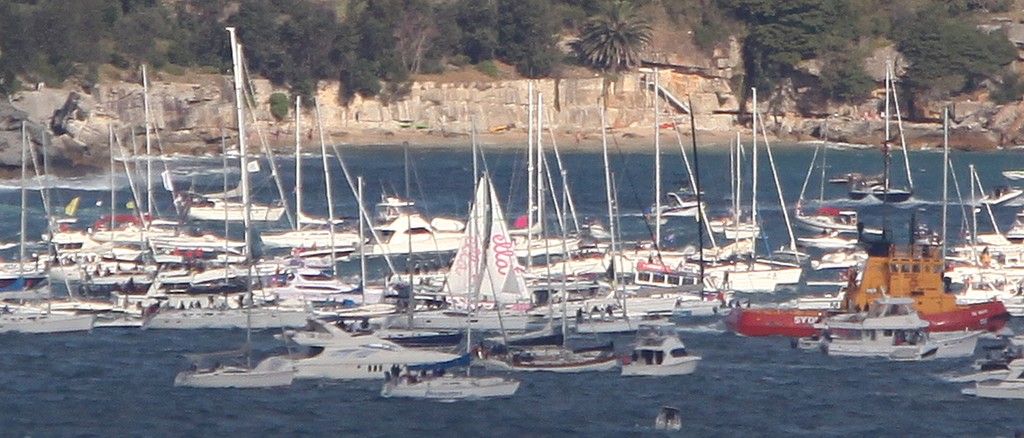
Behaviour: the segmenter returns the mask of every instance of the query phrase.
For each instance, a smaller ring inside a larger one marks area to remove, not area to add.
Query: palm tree
[[[637,14],[631,1],[627,0],[613,0],[602,14],[591,18],[582,27],[580,37],[572,42],[572,47],[585,64],[604,70],[620,71],[640,65],[640,51],[651,41],[652,27],[647,19]]]

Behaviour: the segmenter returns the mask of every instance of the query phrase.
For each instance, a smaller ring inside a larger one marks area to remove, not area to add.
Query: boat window
[[[893,336],[893,330],[887,329],[883,331],[883,335],[886,337],[890,337]]]
[[[890,271],[893,272],[898,272],[899,270],[899,266],[896,264],[890,264]]]
[[[658,283],[664,283],[665,281],[665,275],[661,274],[654,274],[653,277],[653,282]]]
[[[912,265],[912,272],[916,273],[921,272],[921,268],[920,265],[916,264]]]
[[[638,273],[638,277],[637,275],[638,280],[643,281],[651,281],[651,274],[649,273]]]
[[[685,348],[676,348],[678,349],[673,349],[670,353],[672,357],[683,357],[687,356],[687,352],[686,352]]]

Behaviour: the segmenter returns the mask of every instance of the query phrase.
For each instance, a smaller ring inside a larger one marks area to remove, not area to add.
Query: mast
[[[109,163],[111,192],[110,193],[110,230],[113,231],[116,227],[116,178],[114,154],[114,139],[113,124],[108,125],[109,143]]]
[[[758,176],[757,149],[758,127],[758,120],[757,93],[756,88],[752,88],[753,107],[752,114],[753,137],[752,141],[752,189],[751,204],[752,208],[751,215],[751,227],[757,228],[757,198]],[[753,260],[756,253],[756,243],[757,235],[751,237],[756,241],[751,246],[751,256]],[[735,226],[739,227],[738,222]]]
[[[567,316],[567,279],[568,274],[567,269],[568,260],[563,256],[561,263],[562,267],[561,298],[561,330],[563,341],[563,348],[568,337]],[[564,216],[568,208],[568,200],[566,187],[567,185],[567,170],[561,170],[562,184],[562,207],[561,211]],[[567,229],[563,224],[562,229],[562,239],[561,243],[563,255],[567,255],[568,251],[566,242],[568,237],[567,233]]]
[[[302,208],[302,170],[301,147],[301,96],[296,96],[295,105],[295,179],[296,217],[295,230],[297,231],[301,228]]]
[[[247,151],[243,105],[243,97],[240,45],[237,41],[235,27],[227,27],[230,37],[232,52],[236,111],[238,130],[238,139],[241,162],[240,168],[243,209],[244,254],[247,273],[246,280],[247,289],[246,293],[247,309],[251,309],[251,304],[253,300],[252,275],[253,261],[251,246],[251,212],[249,186],[248,155]],[[251,345],[251,310],[246,312],[247,318],[246,344]],[[248,354],[247,359],[252,360]]]
[[[885,121],[884,119],[885,136],[883,146],[884,157],[883,166],[883,180],[884,198],[888,202],[889,182],[890,138],[890,118],[891,72],[887,61],[886,65],[885,82]]]
[[[323,139],[323,128],[320,113],[319,100],[314,97],[314,101],[317,113],[317,123],[320,134],[321,142],[321,155],[324,174],[325,187],[328,207],[328,224],[330,236],[329,240],[332,277],[337,275],[337,266],[335,242],[335,219],[332,191],[332,186],[327,156],[326,145]]]
[[[654,177],[655,195],[655,235],[654,248],[660,255],[661,231],[661,199],[662,195],[661,174],[661,153],[659,121],[659,101],[658,96],[660,84],[659,83],[659,71],[656,66],[654,69],[654,92],[653,96],[654,102],[654,123],[655,155],[655,173]]]
[[[613,187],[607,140],[606,125],[605,102],[602,100],[600,114],[602,147],[603,157],[606,195],[609,224],[609,233],[611,237],[610,256],[610,266],[612,274],[611,283],[613,295],[617,293],[618,287],[617,283],[618,271],[617,263],[618,255],[616,245],[617,241],[616,236],[616,232],[617,226],[615,218]]]
[[[537,212],[537,222],[540,226],[540,233],[539,240],[543,243],[544,253],[549,255],[550,252],[547,246],[547,238],[545,222],[544,209],[545,204],[544,197],[545,191],[543,174],[545,167],[545,160],[542,142],[543,120],[543,94],[538,91],[537,96],[536,122],[535,126],[536,136],[535,142],[536,148],[534,160],[536,181],[535,185],[536,195],[535,199]],[[528,242],[528,252],[532,244],[532,240]],[[529,252],[528,259],[532,259],[533,254]]]
[[[151,127],[150,122],[150,106],[148,90],[148,79],[146,71],[146,66],[144,63],[141,68],[142,72],[143,87],[144,95],[145,140],[146,146],[146,184],[147,190],[146,205],[146,209],[151,221],[154,213],[154,206],[152,172],[152,151],[150,131]],[[132,137],[134,142],[134,134]]]
[[[948,133],[949,127],[949,110],[948,106],[944,108],[943,117],[943,172],[942,217],[941,221],[942,241],[942,254],[944,258],[947,250],[947,223],[948,201],[948,181],[949,171],[948,167],[949,157],[949,137]]]
[[[527,185],[528,196],[527,217],[527,250],[526,267],[528,271],[532,266],[532,255],[530,252],[530,247],[533,240],[534,210],[536,202],[535,197],[534,174],[537,170],[534,158],[534,120],[533,116],[534,104],[534,91],[533,80],[528,83],[528,150]]]
[[[695,191],[698,205],[697,219],[698,221],[699,267],[701,288],[703,288],[705,269],[704,256],[703,231],[702,222],[704,222],[703,202],[699,174],[699,156],[697,152],[697,147],[694,108],[692,101],[688,95],[688,106],[690,115],[692,146],[692,150],[694,157],[694,170],[692,174],[693,180],[696,187]]]
[[[27,181],[28,144],[27,133],[24,120],[21,127],[22,141],[22,158],[20,191],[21,199],[19,250],[19,276],[23,276],[25,269],[26,247],[27,219]]]
[[[365,242],[364,231],[365,223],[363,215],[359,214],[359,244],[360,266],[360,290],[362,298],[362,304],[366,303],[366,272]],[[364,210],[363,183],[363,176],[357,177],[358,191],[357,197],[360,211]]]

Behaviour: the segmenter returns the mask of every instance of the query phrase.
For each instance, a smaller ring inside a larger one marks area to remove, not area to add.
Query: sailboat
[[[887,65],[886,75],[885,118],[885,137],[882,148],[884,156],[883,165],[883,173],[880,181],[874,178],[854,178],[850,180],[850,188],[847,195],[854,200],[860,200],[872,196],[880,201],[887,203],[901,203],[910,199],[913,194],[913,185],[906,145],[902,138],[902,127],[899,115],[899,109],[893,81],[893,73],[891,67]],[[900,144],[903,152],[908,184],[906,188],[896,187],[891,184],[891,146],[892,140],[890,134],[890,100],[895,103],[895,107],[900,135]]]
[[[497,226],[488,233],[488,225],[504,225],[502,215],[488,209],[488,204],[494,203],[493,207],[498,208],[489,178],[485,175],[478,183],[474,205],[471,209],[470,224],[462,246],[457,254],[452,270],[457,278],[449,278],[460,286],[468,286],[468,296],[472,302],[478,297],[485,282],[492,287],[497,283],[501,289],[493,290],[495,299],[502,290],[525,287],[521,280],[507,274],[516,270],[514,264],[507,264],[507,260],[494,257],[498,253],[490,248],[497,243],[507,242],[507,235],[502,226]],[[417,367],[409,366],[405,376],[389,375],[381,391],[382,397],[399,397],[446,400],[503,397],[511,396],[519,389],[520,381],[505,377],[475,377],[470,375],[471,355],[467,353],[451,362]],[[466,375],[445,375],[444,371],[453,365],[467,368]],[[472,350],[472,323],[466,325],[467,349]],[[486,223],[487,216],[494,218],[491,224]],[[484,257],[476,256],[481,248]],[[420,371],[420,376],[413,375],[414,371]],[[489,236],[485,242],[480,236]],[[473,312],[473,304],[469,311]]]
[[[218,388],[233,387],[247,388],[285,386],[290,385],[295,377],[295,368],[287,358],[271,357],[261,362],[255,367],[251,367],[251,327],[247,324],[246,337],[246,345],[243,350],[246,360],[244,365],[222,365],[218,362],[214,367],[200,368],[196,363],[189,369],[178,373],[174,380],[174,386],[199,387],[214,387]],[[240,46],[236,39],[235,28],[228,26],[232,50],[238,130],[239,130],[239,149],[243,160],[247,155],[242,102],[243,96]],[[249,176],[245,165],[242,165],[241,179],[244,231],[246,247],[246,265],[249,271],[248,292],[249,308],[252,304],[252,289],[251,274],[253,267],[251,240],[251,221],[249,195]]]

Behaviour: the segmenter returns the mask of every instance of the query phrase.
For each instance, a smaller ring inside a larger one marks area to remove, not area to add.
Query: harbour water
[[[779,436],[794,437],[897,436],[1010,436],[1024,428],[1019,401],[997,401],[961,396],[959,384],[947,382],[949,374],[969,372],[971,360],[908,362],[829,357],[816,351],[793,350],[786,338],[742,338],[726,330],[719,317],[679,321],[689,351],[704,357],[695,375],[657,378],[622,378],[616,373],[561,375],[539,373],[520,375],[523,384],[514,398],[447,403],[385,399],[379,396],[381,382],[297,381],[292,387],[259,390],[175,388],[173,376],[188,365],[182,354],[236,348],[246,339],[243,331],[175,331],[100,329],[78,334],[0,336],[0,416],[2,436],[657,436],[676,434],[653,430],[654,419],[663,404],[681,408],[684,434],[690,436]],[[466,150],[421,147],[412,150],[413,198],[428,215],[465,216],[472,191],[472,158]],[[924,223],[939,226],[942,153],[912,152],[915,199],[906,205],[885,207],[873,200],[829,203],[858,209],[869,226],[888,223],[898,236],[904,236],[912,212]],[[653,201],[653,154],[613,152],[612,166],[617,182],[625,238],[650,238],[640,212]],[[377,202],[381,192],[404,193],[403,150],[397,146],[343,150],[348,170],[366,178],[366,202]],[[563,154],[580,218],[602,219],[606,214],[602,156],[597,153]],[[487,150],[485,159],[500,194],[510,200],[506,216],[515,217],[526,209],[525,151]],[[109,211],[109,175],[53,183],[54,205],[82,196],[81,221],[90,222]],[[701,151],[701,179],[713,216],[726,214],[729,204],[729,159],[726,147],[710,147]],[[998,172],[1024,166],[1024,156],[1014,151],[952,154],[962,192],[968,193],[967,163],[975,164],[985,187],[1006,183]],[[779,247],[789,241],[766,157],[762,155],[758,197],[769,241],[759,249]],[[811,146],[776,146],[775,159],[788,206],[795,202],[810,161]],[[220,158],[169,160],[177,184],[194,184],[197,189],[218,190],[223,176]],[[851,172],[875,173],[881,170],[881,153],[876,150],[829,151],[829,175]],[[312,215],[327,215],[319,158],[304,158],[305,210]],[[0,234],[17,241],[19,198],[17,181],[0,187]],[[346,186],[336,160],[331,158],[337,211],[354,218],[356,201]],[[692,220],[675,220],[665,225],[666,246],[695,244],[696,234]],[[677,148],[663,155],[665,189],[675,188],[685,178]],[[29,237],[43,233],[42,204],[32,191]],[[812,291],[800,287],[749,297],[755,302],[781,301]],[[960,204],[951,188],[950,239],[962,237]],[[265,352],[284,348],[267,332],[253,334],[255,349]],[[271,180],[264,173],[257,183],[257,199],[267,202],[277,196]],[[1001,227],[1006,228],[1019,208],[1007,206],[993,212]],[[121,209],[131,193],[122,169],[116,181]],[[292,187],[292,161],[280,162],[285,186]],[[901,160],[893,160],[896,183],[905,181]],[[159,193],[160,211],[172,211],[170,196]],[[845,187],[826,186],[826,198],[841,197]],[[1024,324],[1014,319],[1008,326],[1020,333]],[[620,349],[631,339],[616,337]],[[818,197],[816,180],[808,191]]]

